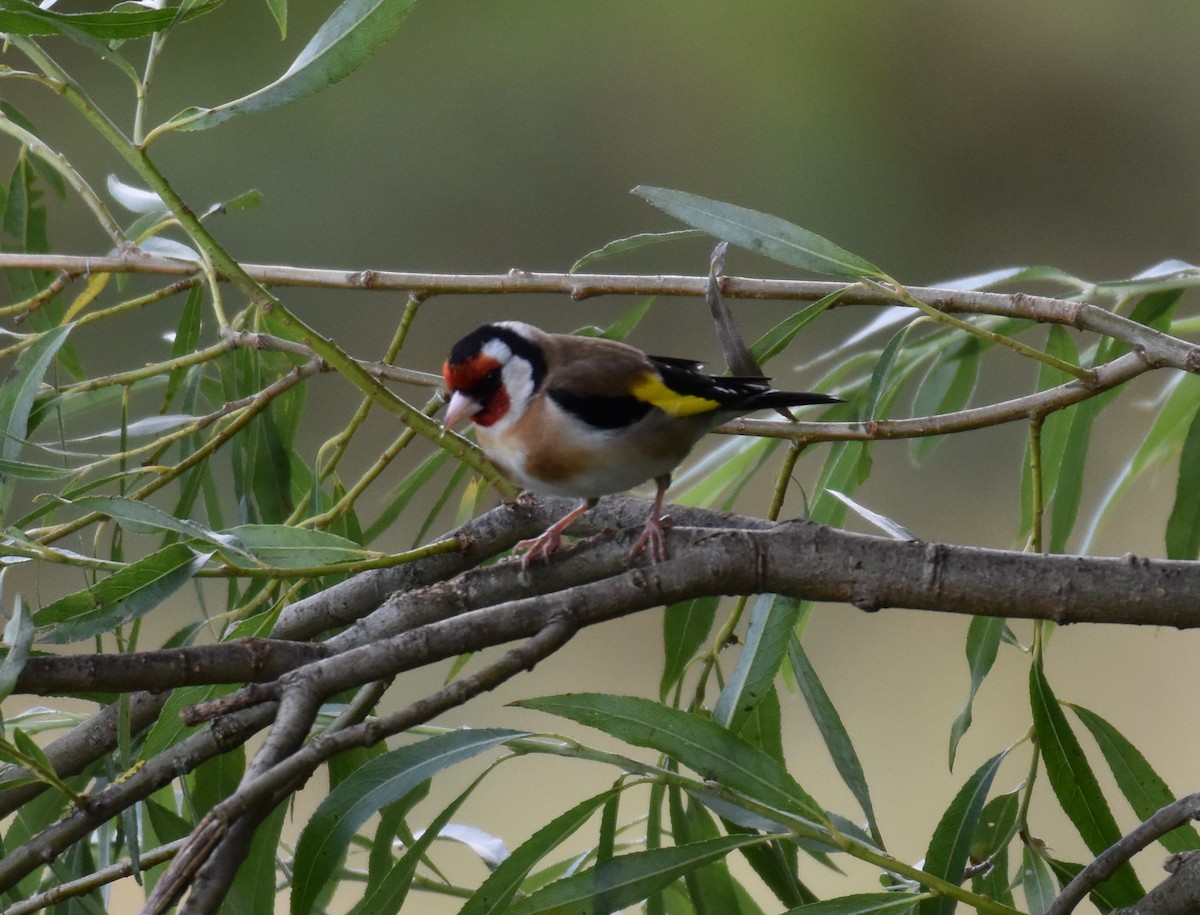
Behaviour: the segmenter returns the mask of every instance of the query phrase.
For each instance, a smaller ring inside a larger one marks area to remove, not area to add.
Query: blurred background
[[[676,188],[772,213],[826,236],[912,285],[925,285],[1008,266],[1046,263],[1095,281],[1130,276],[1166,258],[1200,260],[1200,122],[1195,54],[1200,8],[1188,4],[1132,5],[1107,0],[970,4],[933,0],[821,3],[792,0],[557,3],[540,0],[419,2],[396,36],[358,74],[312,99],[196,134],[159,140],[155,161],[196,209],[258,187],[266,203],[215,222],[217,237],[242,262],[446,272],[559,271],[611,239],[679,226],[628,192],[638,183]],[[1026,733],[1026,658],[1007,646],[980,696],[953,775],[945,771],[948,726],[967,695],[967,666],[958,654],[967,618],[820,605],[804,636],[813,660],[858,746],[890,849],[914,862],[951,796],[979,762]],[[1178,794],[1195,791],[1196,730],[1178,723],[1199,687],[1196,634],[1109,627],[1055,632],[1047,663],[1054,689],[1104,715],[1139,746]],[[961,435],[915,472],[903,444],[876,446],[874,475],[855,497],[929,539],[1011,548],[1016,527],[1023,427]],[[152,123],[190,105],[212,105],[243,94],[281,74],[335,4],[292,4],[287,40],[281,41],[265,4],[242,2],[172,33],[152,90]],[[650,612],[585,633],[536,672],[447,717],[444,723],[556,727],[556,722],[501,707],[522,696],[580,689],[655,695],[661,661],[660,613]],[[632,300],[438,297],[423,307],[403,363],[435,372],[450,342],[485,318],[515,317],[558,331],[608,322],[633,305]],[[567,799],[577,800],[611,782],[613,773],[527,760],[503,767],[462,816],[515,846]],[[374,359],[400,316],[403,295],[285,289],[286,302],[356,355]],[[57,97],[6,80],[2,91],[100,188],[107,173],[133,178]],[[1160,555],[1174,471],[1144,484],[1100,532],[1095,552]],[[703,302],[662,300],[630,341],[656,352],[721,361]],[[1160,378],[1144,382],[1122,413],[1097,423],[1084,500],[1101,493],[1148,423]],[[798,696],[784,696],[789,761],[810,793],[835,810],[854,812]],[[824,317],[769,369],[781,386],[804,387],[816,378],[805,366],[874,317],[869,309],[844,308]],[[133,115],[132,91],[115,70],[68,45],[61,60],[124,127]],[[124,367],[152,359],[179,315],[175,308],[136,316],[136,334],[96,344],[95,357]],[[615,272],[704,273],[712,242],[691,240],[596,265]],[[50,242],[67,253],[104,253],[107,241],[70,202],[51,205]],[[1036,372],[1015,358],[991,360],[976,402],[1029,389]],[[1079,861],[1087,856],[1042,783],[1035,805],[1055,855]],[[734,308],[750,339],[791,312],[785,303],[740,303]],[[358,401],[350,386],[322,377],[308,396],[333,416]],[[790,275],[784,267],[732,250],[727,273]],[[874,889],[869,874],[853,885],[814,867],[810,882],[823,893]],[[1160,880],[1153,850],[1137,862],[1149,886]],[[407,697],[440,683],[440,669],[415,678]],[[996,783],[1005,791],[1023,778],[1024,757]],[[766,510],[761,491],[739,504],[747,513]],[[800,471],[810,485],[820,462],[809,456]],[[550,781],[565,778],[561,795],[546,797]]]

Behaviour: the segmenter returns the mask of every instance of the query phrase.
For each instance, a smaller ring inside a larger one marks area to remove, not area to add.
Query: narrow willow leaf
[[[257,561],[253,555],[241,547],[240,541],[234,535],[215,532],[197,522],[184,518],[178,518],[148,503],[119,497],[96,496],[76,499],[69,503],[86,511],[94,511],[109,517],[128,531],[140,533],[172,532],[216,547],[233,561],[246,566],[256,565]]]
[[[676,501],[680,504],[711,508],[727,505],[754,476],[773,452],[782,444],[784,440],[744,436],[734,436],[686,469],[679,477]]]
[[[491,770],[489,768],[475,780],[434,818],[406,850],[399,860],[395,862],[379,884],[369,890],[358,904],[351,909],[350,915],[393,915],[400,912],[408,894],[417,869],[433,841],[441,835],[451,819]]]
[[[0,477],[7,477],[15,479],[46,481],[63,479],[72,476],[77,472],[73,469],[4,459],[0,459]]]
[[[1136,450],[1116,475],[1098,504],[1079,548],[1079,553],[1087,553],[1105,517],[1133,483],[1147,471],[1161,465],[1176,453],[1193,417],[1200,405],[1200,377],[1180,374],[1168,380],[1165,393],[1155,405],[1154,420],[1149,431],[1143,436]]]
[[[1112,725],[1097,714],[1077,705],[1068,704],[1092,734],[1113,773],[1118,786],[1139,819],[1146,820],[1159,809],[1175,801],[1176,797],[1139,750]],[[1189,822],[1160,837],[1159,841],[1170,852],[1175,853],[1200,849],[1200,834]]]
[[[93,637],[112,630],[144,615],[159,605],[194,576],[204,565],[212,554],[198,554],[184,544],[172,544],[110,575],[89,588],[60,599],[35,613],[32,620],[39,631],[38,640],[44,643],[63,644]]]
[[[863,768],[842,720],[810,661],[799,639],[793,636],[789,640],[789,656],[796,681],[840,776],[859,804],[867,820],[867,824],[876,848],[884,848]]]
[[[678,219],[721,239],[790,265],[822,274],[858,279],[866,277],[885,279],[883,272],[867,261],[815,233],[774,216],[680,191],[639,185],[632,192]]]
[[[32,619],[22,598],[18,595],[14,602],[13,613],[4,627],[3,640],[5,651],[3,658],[0,662],[0,703],[8,698],[29,656],[33,641],[35,629]]]
[[[46,332],[17,359],[13,372],[0,387],[0,450],[0,458],[15,462],[19,456],[28,431],[30,413],[44,376],[71,330],[71,324]],[[0,515],[5,511],[12,495],[12,482],[0,475]]]
[[[574,262],[567,273],[576,273],[589,264],[651,246],[681,240],[702,237],[708,233],[693,229],[653,233],[642,233],[608,242],[600,248],[587,253]]]
[[[967,700],[951,725],[949,749],[949,768],[953,769],[958,744],[972,723],[972,708],[974,699],[980,686],[994,664],[1002,634],[1007,624],[1003,618],[974,616],[969,626],[965,649],[969,668],[970,682]]]
[[[289,804],[280,804],[255,830],[249,849],[241,861],[233,882],[218,915],[274,915],[278,894],[273,880],[268,878],[276,872],[276,857],[279,851],[281,832],[290,815]]]
[[[1165,537],[1168,559],[1195,560],[1200,553],[1200,410],[1198,410],[1188,427],[1181,452],[1174,503],[1167,523]]]
[[[177,326],[173,336],[171,357],[178,359],[195,351],[199,345],[201,334],[203,317],[204,291],[202,286],[198,285],[189,291]],[[168,374],[161,412],[166,413],[171,403],[187,378],[189,369],[184,367],[176,367]]]
[[[882,418],[886,413],[885,403],[894,397],[894,392],[907,376],[907,372],[894,369],[908,334],[913,325],[909,324],[894,334],[882,352],[873,369],[867,394],[862,404],[860,419],[864,422]]]
[[[590,325],[573,331],[575,335],[599,337],[612,340],[623,341],[634,330],[649,311],[655,300],[656,296],[646,296],[605,328]]]
[[[887,893],[865,893],[830,899],[805,905],[790,910],[784,915],[902,915],[922,900],[920,897],[898,892]]]
[[[666,754],[700,774],[766,805],[820,823],[826,822],[827,818],[821,807],[805,792],[781,763],[711,720],[693,713],[667,708],[644,698],[581,693],[522,700],[514,704],[572,719],[635,745],[650,748]]]
[[[967,406],[975,389],[983,347],[977,342],[978,338],[969,338],[933,363],[921,382],[914,399],[913,412],[915,416],[935,415],[955,412]],[[909,444],[910,458],[917,467],[925,462],[945,436],[916,437]]]
[[[1121,834],[1087,759],[1047,681],[1040,665],[1033,664],[1030,673],[1030,691],[1035,731],[1048,778],[1060,804],[1093,854],[1099,854],[1119,839]],[[1126,861],[1105,884],[1106,891],[1121,900],[1121,905],[1131,905],[1143,896],[1144,892],[1130,864]]]
[[[760,365],[764,365],[785,349],[798,334],[843,296],[844,290],[837,290],[793,314],[762,335],[750,348],[750,358]]]
[[[438,449],[426,458],[380,501],[382,508],[379,517],[368,526],[364,534],[364,543],[372,543],[381,534],[389,528],[404,510],[415,495],[420,492],[439,469],[446,464],[450,457],[449,452]]]
[[[724,860],[716,860],[709,864],[686,873],[683,878],[698,915],[719,915],[739,911],[734,884]],[[672,834],[676,845],[688,845],[717,838],[720,834],[715,821],[702,804],[693,798],[688,798],[685,804],[682,790],[673,785],[670,792],[670,815]],[[607,912],[608,908],[597,909]]]
[[[1044,858],[1028,845],[1023,845],[1021,882],[1029,915],[1044,915],[1058,893],[1049,867]]]
[[[664,848],[622,855],[575,875],[557,881],[510,906],[507,915],[538,915],[542,913],[589,912],[613,912],[639,902],[690,872],[723,857],[740,847],[765,841],[759,835],[718,838],[689,845]],[[603,899],[603,908],[594,907],[595,901]]]
[[[968,780],[956,795],[938,823],[925,856],[924,871],[956,884],[962,881],[971,846],[993,779],[1006,753],[1001,752],[984,763]],[[939,896],[924,900],[920,906],[920,915],[950,915],[956,908],[957,900],[947,896]]]
[[[318,30],[283,75],[271,83],[241,98],[207,109],[188,109],[175,116],[168,124],[182,130],[199,130],[213,127],[237,115],[272,109],[311,95],[347,77],[365,63],[399,26],[412,6],[413,0],[345,0]]]
[[[1027,285],[1032,282],[1057,282],[1077,290],[1083,291],[1092,288],[1092,284],[1065,272],[1058,268],[1047,266],[1021,266],[1023,267],[1002,268],[985,273],[936,283],[937,288],[965,290],[988,290],[1002,285],[1020,283]]]
[[[840,501],[862,518],[875,526],[894,539],[909,542],[914,542],[920,539],[909,529],[895,520],[867,508],[846,495],[835,489],[827,489],[828,494]]]
[[[1096,285],[1097,291],[1112,291],[1125,296],[1140,293],[1169,292],[1195,285],[1200,281],[1200,268],[1178,259],[1168,259],[1126,280],[1107,281]]]
[[[500,729],[481,729],[449,732],[399,749],[373,759],[340,784],[324,799],[305,827],[296,846],[290,911],[296,915],[305,915],[315,910],[316,902],[327,882],[332,879],[353,836],[369,817],[443,769],[501,745],[507,740],[524,736],[523,732]]]
[[[1068,540],[1074,529],[1081,501],[1085,466],[1090,447],[1091,433],[1095,419],[1104,405],[1111,401],[1111,397],[1103,394],[1076,405],[1072,410],[1072,417],[1060,460],[1062,465],[1051,508],[1051,519],[1049,549],[1052,553],[1065,552]]]
[[[368,554],[356,544],[344,538],[328,532],[279,524],[269,525],[243,525],[229,529],[221,534],[234,536],[243,549],[273,568],[298,568],[327,565],[364,559]]]
[[[585,825],[600,807],[607,803],[617,789],[610,789],[577,804],[539,829],[508,856],[477,889],[460,911],[458,915],[502,915],[507,912],[509,904],[534,866],[555,848]]]
[[[1009,874],[1009,848],[1005,847],[998,850],[993,857],[990,868],[972,877],[972,891],[1001,904],[1013,908],[1014,902],[1012,891],[1013,882]]]
[[[789,640],[800,615],[802,602],[797,599],[771,594],[758,595],[753,604],[738,663],[721,692],[713,709],[713,719],[735,733],[739,732],[745,717],[752,713],[758,703],[770,690],[785,657]]]
[[[22,35],[44,35],[67,34],[74,30],[101,40],[124,40],[141,37],[165,30],[180,20],[188,20],[212,11],[221,6],[222,0],[191,5],[183,15],[174,6],[162,9],[122,8],[104,12],[76,13],[61,13],[41,8],[29,0],[6,0],[0,10],[0,32]]]
[[[976,830],[972,838],[969,855],[969,860],[973,863],[979,863],[996,854],[1011,840],[1015,832],[1021,797],[1018,789],[1006,794],[1000,795],[989,800],[982,810]]]
[[[711,630],[720,598],[710,596],[688,600],[668,606],[663,613],[663,637],[665,657],[662,676],[660,680],[660,700],[665,702],[670,692],[681,680],[690,662],[708,637]]]

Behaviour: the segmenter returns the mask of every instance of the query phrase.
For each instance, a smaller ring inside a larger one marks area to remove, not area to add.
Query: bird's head
[[[443,376],[450,399],[442,428],[449,429],[466,418],[485,428],[506,419],[511,421],[523,414],[545,375],[546,363],[542,346],[536,341],[534,329],[517,321],[482,325],[457,342],[443,366]]]

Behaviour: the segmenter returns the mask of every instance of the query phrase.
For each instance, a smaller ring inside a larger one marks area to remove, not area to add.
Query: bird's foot
[[[666,560],[667,554],[665,530],[673,524],[670,516],[659,516],[657,510],[649,516],[639,537],[635,543],[631,554],[631,558],[637,555],[648,548],[649,555],[652,562],[656,563]]]
[[[560,531],[553,527],[535,538],[519,541],[513,548],[514,553],[523,553],[521,560],[522,567],[526,569],[536,560],[548,562],[551,554],[555,552],[561,544],[562,536]]]

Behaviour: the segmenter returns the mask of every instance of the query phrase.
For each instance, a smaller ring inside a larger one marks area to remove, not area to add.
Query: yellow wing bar
[[[630,390],[631,394],[638,399],[656,407],[671,415],[679,417],[711,412],[721,406],[718,401],[708,398],[677,392],[668,387],[657,374],[647,373],[634,382]]]

